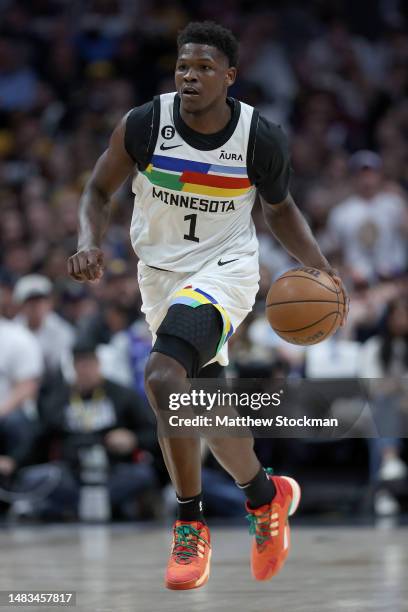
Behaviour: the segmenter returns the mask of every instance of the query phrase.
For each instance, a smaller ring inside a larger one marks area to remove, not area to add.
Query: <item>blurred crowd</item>
[[[213,19],[232,29],[241,41],[239,77],[230,94],[257,107],[267,118],[283,126],[290,139],[293,171],[291,190],[325,253],[344,279],[352,300],[348,324],[331,340],[305,350],[280,341],[264,318],[265,296],[274,278],[295,264],[266,231],[258,204],[254,211],[261,252],[261,282],[256,307],[230,342],[231,371],[238,376],[278,376],[391,378],[393,383],[376,384],[370,391],[375,418],[386,421],[387,437],[368,443],[369,465],[368,482],[406,480],[406,448],[400,434],[407,393],[402,383],[408,372],[408,202],[408,9],[402,0],[256,2],[226,0],[216,3],[186,0],[90,0],[78,3],[61,0],[0,0],[0,476],[5,506],[29,514],[30,509],[13,489],[44,491],[55,478],[54,497],[38,494],[36,512],[51,513],[62,506],[73,514],[85,504],[78,483],[86,481],[87,464],[98,464],[99,475],[109,466],[109,495],[113,514],[142,516],[158,506],[153,496],[167,484],[154,437],[154,424],[143,392],[143,370],[150,346],[150,334],[141,316],[135,257],[127,234],[133,205],[129,182],[113,197],[111,222],[103,246],[108,267],[101,283],[89,285],[75,284],[66,277],[66,259],[76,250],[77,210],[81,190],[113,127],[130,108],[148,101],[157,93],[172,91],[177,32],[190,20]],[[207,459],[207,473],[215,507],[240,505],[232,483]],[[399,508],[396,494],[380,485],[378,511],[391,512]],[[128,504],[136,496],[140,502],[136,509]]]

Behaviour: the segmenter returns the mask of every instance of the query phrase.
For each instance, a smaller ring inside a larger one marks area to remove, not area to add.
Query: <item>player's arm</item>
[[[288,141],[283,131],[260,116],[254,147],[252,172],[253,180],[257,187],[260,198],[266,224],[276,238],[288,252],[303,265],[318,268],[329,273],[343,292],[345,303],[348,304],[348,297],[340,279],[320,250],[319,246],[306,220],[289,193],[289,183],[291,171]]]
[[[134,169],[135,163],[126,151],[125,144],[125,132],[126,116],[118,125],[112,133],[108,148],[97,161],[91,176],[86,185],[79,203],[79,226],[78,251],[68,259],[68,272],[71,277],[78,281],[96,280],[103,275],[103,253],[101,249],[101,243],[108,224],[110,209],[110,198]]]
[[[286,198],[279,203],[269,204],[262,196],[260,197],[265,221],[272,233],[290,255],[299,261],[302,265],[313,267],[330,272],[332,269],[328,261],[322,253],[316,240],[313,235],[309,226],[304,217],[296,205],[291,195],[289,193]]]
[[[296,205],[290,194],[288,194],[285,199],[278,203],[270,204],[260,196],[264,217],[267,225],[275,237],[290,255],[299,261],[302,265],[323,270],[330,274],[342,292],[345,305],[346,303],[345,313],[342,323],[344,325],[348,312],[348,308],[349,298],[341,280],[321,251],[317,242],[306,220]]]

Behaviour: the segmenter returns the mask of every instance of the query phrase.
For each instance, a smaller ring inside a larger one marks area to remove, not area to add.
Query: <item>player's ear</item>
[[[225,78],[227,87],[229,87],[235,82],[237,73],[237,69],[234,67],[229,67],[226,72],[226,74]]]

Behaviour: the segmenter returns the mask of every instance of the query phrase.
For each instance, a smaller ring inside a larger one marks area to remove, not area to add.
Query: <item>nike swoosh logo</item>
[[[160,150],[168,150],[176,148],[182,146],[182,144],[167,146],[166,147],[164,143],[163,142],[160,146]]]
[[[237,261],[238,261],[239,258],[234,259],[225,261],[221,261],[221,258],[218,262],[218,265],[221,266],[223,266],[232,262]]]

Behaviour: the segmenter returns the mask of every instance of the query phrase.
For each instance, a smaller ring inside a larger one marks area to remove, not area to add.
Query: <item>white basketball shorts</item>
[[[142,299],[142,309],[153,337],[153,345],[156,339],[156,332],[171,305],[179,303],[194,307],[207,303],[212,303],[219,311],[223,319],[223,335],[218,346],[218,351],[215,357],[207,363],[218,362],[223,366],[228,365],[228,339],[241,323],[252,309],[259,286],[259,273],[258,252],[251,255],[239,256],[229,255],[207,264],[199,271],[191,274],[157,270],[139,261],[138,268],[138,278]]]

